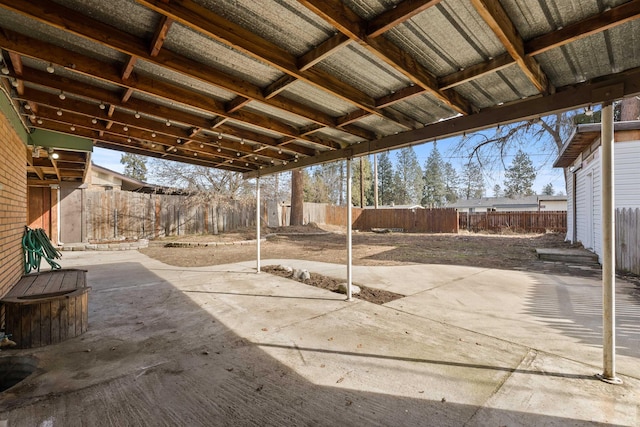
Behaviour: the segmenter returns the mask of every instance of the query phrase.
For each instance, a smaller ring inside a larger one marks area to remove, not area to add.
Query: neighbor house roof
[[[633,43],[640,31],[640,0],[556,0],[525,2],[517,0],[390,0],[205,0],[162,1],[158,0],[0,0],[0,41],[4,90],[9,93],[27,128],[79,136],[101,147],[241,172],[250,177],[397,148],[640,93],[640,43]]]
[[[94,172],[106,174],[117,178],[122,182],[121,189],[124,191],[128,191],[144,193],[171,194],[186,194],[185,190],[176,189],[172,189],[168,187],[151,184],[128,176],[104,167],[92,163],[91,167]]]
[[[554,163],[554,167],[569,167],[573,162],[584,150],[601,136],[601,123],[583,124],[577,125],[571,135],[564,144],[557,159]],[[626,122],[614,122],[614,132],[640,129],[640,121],[628,121]]]
[[[532,195],[519,198],[499,197],[492,197],[458,200],[457,202],[449,204],[446,207],[461,209],[472,208],[480,209],[491,208],[499,208],[503,209],[528,207],[535,208],[539,206],[540,201],[561,200],[567,200],[567,196],[550,195],[552,196],[542,195]]]

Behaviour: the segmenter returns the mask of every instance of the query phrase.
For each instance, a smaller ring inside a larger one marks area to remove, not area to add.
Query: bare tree
[[[505,156],[520,149],[548,154],[547,162],[554,160],[559,153],[565,141],[569,136],[574,126],[574,118],[577,112],[571,111],[552,115],[497,127],[492,131],[484,131],[475,133],[462,138],[456,147],[456,151],[460,153],[466,153],[470,159],[475,158],[483,168],[494,168],[498,165],[506,170]],[[565,179],[568,172],[565,170]]]
[[[193,205],[209,206],[216,218],[213,222],[213,233],[217,235],[217,218],[221,208],[235,201],[249,202],[255,198],[255,185],[249,181],[243,179],[241,174],[234,172],[160,159],[153,159],[149,168],[153,182],[176,191],[180,190],[187,197],[186,201],[188,205]]]

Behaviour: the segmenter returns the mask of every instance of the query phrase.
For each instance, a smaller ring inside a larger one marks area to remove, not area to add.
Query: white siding
[[[615,204],[616,208],[640,208],[640,141],[635,141],[631,142],[622,142],[614,144],[615,180]]]
[[[574,175],[577,180],[576,199],[577,241],[582,242],[585,247],[589,249],[594,249],[595,229],[597,226],[595,222],[595,211],[599,210],[599,201],[596,204],[596,193],[599,199],[599,177],[596,177],[596,173],[599,168],[599,153],[598,151],[588,164],[583,165],[583,168]],[[590,181],[592,184],[592,192],[588,189]]]
[[[567,228],[566,241],[574,242],[576,238],[574,234],[573,215],[574,217],[573,208],[573,197],[574,181],[576,178],[575,174],[571,173],[567,175],[566,191],[567,189]]]
[[[542,200],[540,203],[540,211],[566,211],[568,203],[567,200]]]
[[[588,236],[588,226],[587,221],[590,215],[586,212],[589,202],[589,196],[587,192],[587,180],[590,173],[593,178],[593,190],[592,194],[593,206],[592,212],[593,236],[593,244],[591,248],[601,259],[602,251],[601,240],[602,236],[601,175],[601,147],[599,147],[593,159],[587,166],[582,168],[576,175],[577,181],[576,201],[577,207],[577,240],[583,243],[587,248]],[[614,144],[614,162],[615,208],[640,208],[640,173],[639,169],[640,149],[640,140],[631,142],[622,142]]]

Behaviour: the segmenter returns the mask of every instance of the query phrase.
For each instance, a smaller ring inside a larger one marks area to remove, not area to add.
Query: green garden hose
[[[52,270],[59,269],[62,267],[53,259],[61,259],[61,253],[54,247],[43,229],[32,229],[25,225],[25,233],[22,240],[22,245],[25,252],[24,269],[26,275],[32,270],[39,271],[42,257],[50,264]]]

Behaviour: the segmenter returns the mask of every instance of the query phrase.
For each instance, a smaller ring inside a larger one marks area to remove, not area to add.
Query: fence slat
[[[499,231],[510,230],[518,232],[544,232],[548,231],[557,232],[566,232],[566,211],[508,211],[504,212],[459,213],[459,228],[475,232],[484,231]]]

